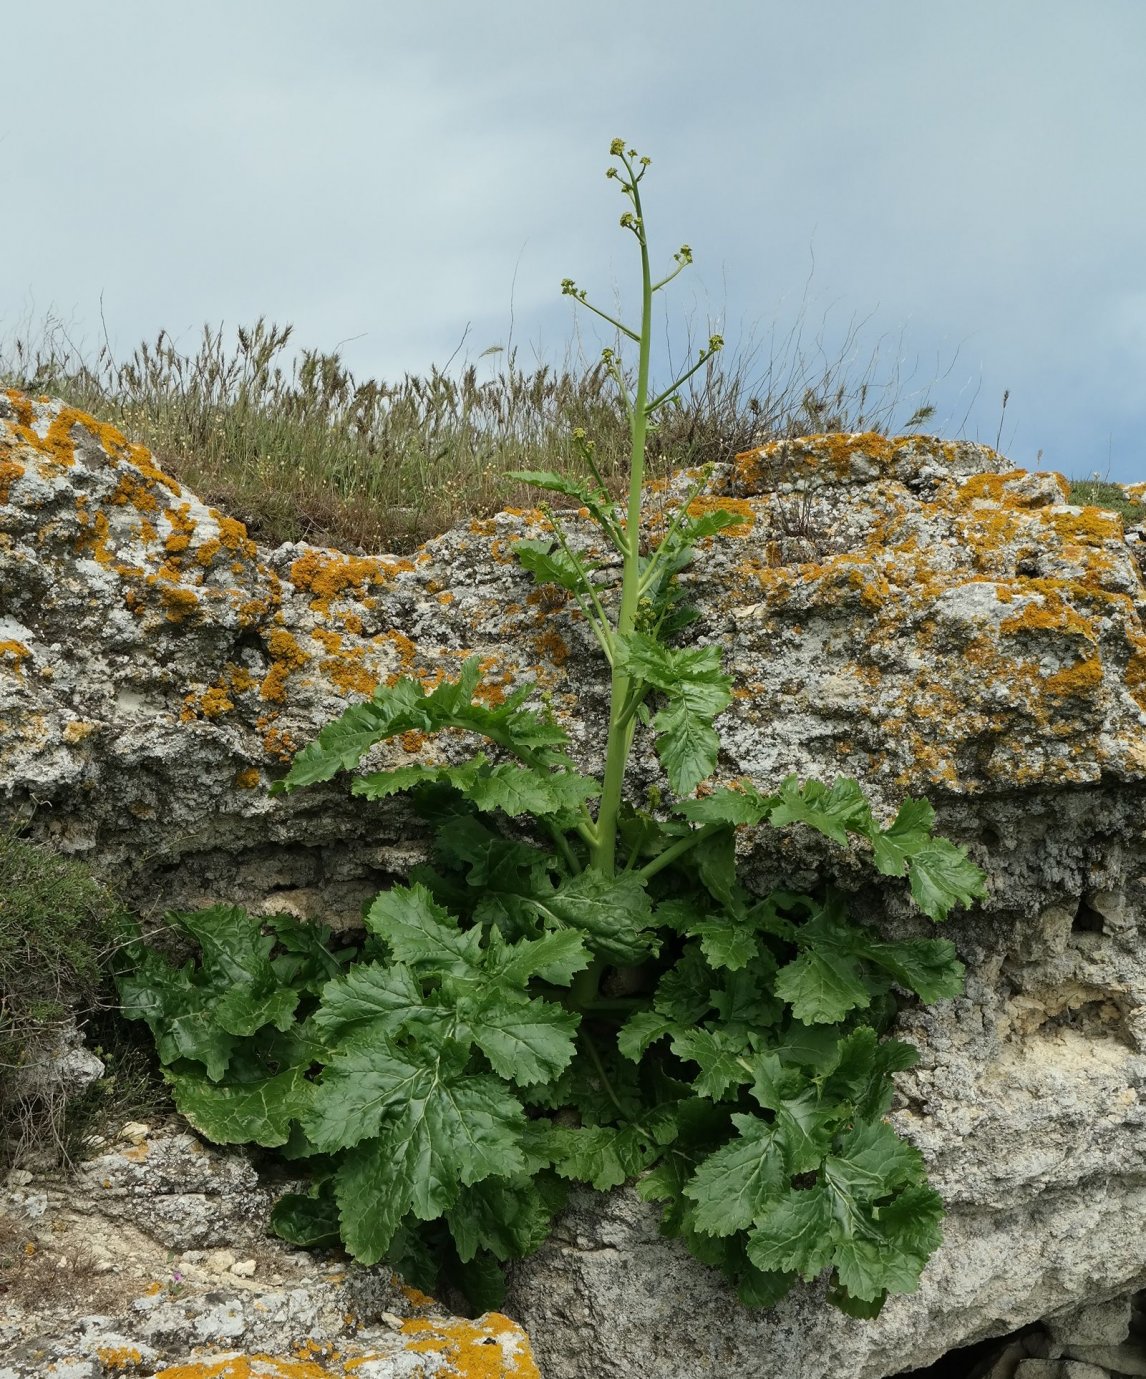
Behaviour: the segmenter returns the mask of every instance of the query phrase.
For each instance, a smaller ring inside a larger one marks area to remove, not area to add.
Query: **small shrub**
[[[17,1163],[32,1149],[41,1161],[48,1154],[66,1160],[82,1156],[86,1137],[171,1102],[155,1069],[154,1054],[115,1015],[114,959],[125,933],[122,907],[112,892],[82,865],[8,832],[0,833],[0,1165]],[[95,1052],[105,1061],[106,1075],[82,1091],[62,1088],[26,1072],[58,1050],[62,1039],[77,1023],[100,1042]]]

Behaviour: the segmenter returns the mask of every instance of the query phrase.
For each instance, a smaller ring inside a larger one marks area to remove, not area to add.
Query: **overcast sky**
[[[574,324],[558,284],[571,275],[605,306],[633,301],[634,241],[615,224],[626,204],[604,175],[611,138],[621,135],[654,160],[643,189],[652,250],[663,263],[686,240],[697,265],[659,300],[700,339],[720,327],[729,341],[783,339],[802,316],[807,343],[821,333],[830,356],[857,322],[856,368],[878,347],[877,379],[900,373],[905,417],[930,389],[935,432],[995,443],[1006,389],[1001,449],[1021,464],[1146,481],[1146,79],[1145,0],[591,0],[549,5],[537,0],[205,0],[179,5],[136,0],[54,0],[49,10],[9,4],[0,18],[0,159],[8,189],[0,225],[0,337],[55,313],[79,340],[99,344],[101,307],[112,344],[123,352],[163,328],[191,347],[202,323],[293,322],[299,345],[342,350],[356,372],[387,378],[445,363],[464,338],[463,357],[513,340],[521,361],[562,358]]]

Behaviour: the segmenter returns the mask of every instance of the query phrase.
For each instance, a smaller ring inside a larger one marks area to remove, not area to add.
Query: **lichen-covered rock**
[[[1146,1276],[1143,1109],[1146,1038],[1146,632],[1141,550],[1110,511],[1074,506],[1060,476],[1019,471],[981,445],[864,435],[819,437],[760,448],[712,471],[694,504],[736,509],[747,521],[704,544],[682,580],[699,611],[694,637],[724,647],[736,698],[721,720],[720,776],[772,787],[785,775],[857,775],[882,811],[926,793],[946,833],[969,846],[991,881],[984,906],[947,926],[969,970],[967,996],[902,1020],[923,1058],[900,1078],[896,1125],[920,1147],[951,1209],[947,1238],[915,1297],[894,1299],[874,1325],[839,1318],[809,1289],[762,1317],[745,1313],[707,1273],[655,1233],[655,1214],[627,1194],[577,1204],[561,1237],[515,1272],[514,1307],[532,1327],[547,1379],[643,1374],[669,1379],[728,1372],[807,1379],[882,1375],[928,1362],[947,1348],[1139,1287]],[[608,680],[587,627],[559,589],[535,587],[510,555],[514,538],[545,533],[543,514],[517,511],[461,525],[407,558],[356,557],[303,545],[260,551],[239,524],[201,504],[116,432],[64,406],[0,394],[0,783],[9,815],[39,803],[31,828],[132,883],[142,900],[187,904],[224,899],[352,923],[373,891],[419,859],[419,832],[399,797],[366,807],[338,782],[271,801],[264,786],[344,703],[404,674],[432,684],[478,654],[491,700],[524,682],[546,695],[586,769],[599,769]],[[866,860],[799,831],[742,839],[746,879],[762,888],[824,868],[853,895],[853,909],[897,937],[925,930],[900,890],[879,883]],[[379,763],[426,759],[463,746],[409,735],[379,750]],[[649,488],[650,519],[663,524],[693,482],[687,474]],[[648,743],[637,743],[633,790],[661,783]],[[593,551],[597,532],[573,514],[571,540]],[[607,602],[615,569],[598,574]]]
[[[384,1270],[362,1270],[340,1257],[316,1258],[268,1237],[265,1218],[272,1194],[241,1153],[219,1154],[178,1129],[126,1126],[124,1141],[79,1166],[70,1181],[15,1170],[0,1194],[0,1251],[4,1306],[0,1327],[0,1379],[107,1379],[124,1374],[172,1379],[501,1379],[541,1379],[521,1327],[495,1312],[473,1320],[453,1316]]]

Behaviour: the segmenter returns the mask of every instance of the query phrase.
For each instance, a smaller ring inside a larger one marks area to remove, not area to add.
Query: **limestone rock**
[[[1146,1281],[1146,959],[1142,931],[1146,907],[1146,602],[1139,553],[1111,512],[1071,505],[1061,477],[1016,470],[984,446],[864,434],[764,446],[714,470],[695,505],[739,510],[745,525],[703,543],[683,581],[700,614],[694,637],[723,646],[737,696],[722,721],[721,779],[746,776],[765,790],[785,776],[857,775],[887,815],[910,793],[931,798],[944,833],[968,845],[991,879],[987,902],[946,926],[969,970],[966,997],[904,1015],[900,1033],[921,1048],[920,1066],[898,1078],[897,1128],[919,1146],[950,1209],[946,1240],[913,1297],[893,1299],[875,1324],[842,1319],[806,1287],[763,1316],[744,1312],[710,1274],[657,1234],[655,1212],[627,1192],[577,1200],[554,1242],[515,1270],[512,1305],[531,1329],[547,1379],[688,1379],[713,1373],[868,1379],[928,1363],[946,1350],[1138,1288]],[[458,526],[409,557],[354,557],[301,544],[260,551],[239,524],[202,504],[115,431],[61,404],[0,395],[0,788],[6,817],[33,815],[31,831],[131,882],[141,901],[178,905],[224,900],[354,923],[364,900],[419,859],[419,832],[398,798],[365,808],[340,782],[271,801],[264,787],[345,703],[402,674],[433,683],[479,654],[490,700],[523,683],[547,695],[585,769],[598,769],[608,681],[587,628],[559,591],[536,588],[510,555],[513,539],[545,534],[542,513],[508,513]],[[780,876],[799,886],[820,868],[853,894],[853,911],[897,937],[928,932],[899,889],[878,883],[867,859],[792,830],[743,839],[745,879],[764,890]],[[377,764],[428,759],[456,748],[410,735],[379,750]],[[648,492],[650,519],[664,523],[692,481],[683,475]],[[643,741],[634,755],[633,790],[660,782],[654,757]],[[571,540],[593,551],[596,531],[573,516]],[[598,575],[608,603],[616,571]]]
[[[215,1152],[190,1135],[168,1127],[128,1148],[112,1150],[81,1165],[73,1181],[14,1172],[0,1198],[0,1255],[21,1260],[20,1269],[4,1269],[5,1299],[0,1328],[0,1379],[99,1379],[124,1373],[198,1379],[418,1379],[488,1373],[492,1354],[504,1379],[540,1379],[522,1329],[496,1313],[472,1321],[450,1315],[431,1300],[404,1286],[387,1270],[363,1270],[339,1256],[312,1257],[266,1235],[266,1210],[275,1193],[262,1185],[245,1154]],[[245,1260],[229,1245],[253,1253]]]

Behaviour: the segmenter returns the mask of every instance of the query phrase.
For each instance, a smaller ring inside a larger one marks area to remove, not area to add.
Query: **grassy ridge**
[[[97,414],[152,450],[168,470],[203,498],[245,521],[255,537],[268,544],[299,539],[366,551],[404,551],[461,519],[516,505],[532,506],[536,498],[503,477],[507,470],[542,467],[581,473],[570,437],[579,427],[594,441],[601,473],[622,492],[630,447],[627,419],[601,363],[521,366],[514,350],[491,365],[469,363],[390,383],[356,378],[337,353],[288,352],[293,330],[260,320],[231,337],[221,328],[204,328],[194,350],[183,350],[165,330],[121,360],[105,345],[93,359],[72,344],[60,323],[49,321],[33,339],[13,338],[0,347],[0,384],[57,397]],[[884,372],[877,351],[862,355],[854,328],[833,360],[819,339],[806,346],[799,327],[766,353],[754,345],[728,363],[722,355],[694,378],[676,406],[669,408],[649,441],[649,474],[720,459],[769,440],[834,430],[908,431],[920,427],[934,412],[917,391],[905,405],[897,365]]]

